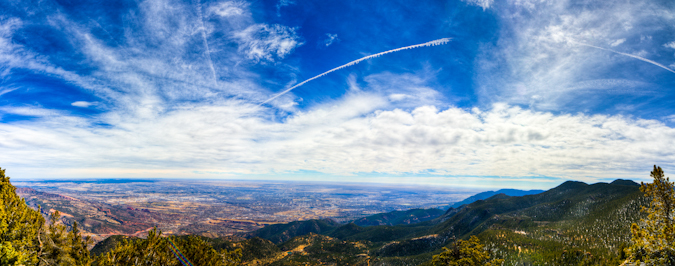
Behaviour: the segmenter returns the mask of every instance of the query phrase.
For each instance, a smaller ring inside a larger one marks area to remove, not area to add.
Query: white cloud
[[[490,8],[490,7],[493,3],[494,0],[464,0],[469,3],[483,8],[484,10]]]
[[[624,37],[623,39],[619,39],[611,42],[610,45],[611,47],[615,47],[619,45],[620,45],[626,41],[626,40]]]
[[[663,45],[665,47],[675,49],[675,41],[669,43],[667,43]]]
[[[12,35],[17,28],[21,27],[22,23],[20,20],[15,18],[7,19],[0,18],[0,70],[2,77],[8,76],[14,66],[15,67],[21,61],[17,53],[21,52],[18,46],[12,42]]]
[[[282,15],[280,13],[282,7],[291,5],[295,4],[295,1],[291,0],[279,0],[279,1],[276,6],[277,10],[277,16],[278,16]]]
[[[335,42],[339,41],[338,36],[337,34],[332,34],[328,33],[326,34],[327,38],[324,41],[325,46],[327,47],[334,43]]]
[[[90,106],[98,104],[94,102],[80,101],[76,101],[70,104],[72,105],[72,106],[84,108],[88,108]]]
[[[411,98],[412,96],[406,94],[398,93],[393,93],[395,94],[390,94],[389,97],[390,101],[397,102],[397,101],[401,101],[407,98]]]
[[[4,107],[0,107],[0,112],[4,113],[24,116],[43,117],[51,117],[56,116],[62,114],[62,112],[55,110],[47,109],[39,107],[12,107],[6,106]]]
[[[246,15],[248,12],[248,3],[236,1],[229,1],[227,2],[223,2],[211,7],[209,10],[212,13],[222,17],[230,17]]]
[[[3,88],[5,89],[0,89],[0,96],[4,95],[5,94],[13,91],[17,89],[18,88]]]
[[[426,70],[419,73],[397,74],[386,72],[370,75],[363,78],[367,85],[369,90],[377,92],[382,95],[388,95],[389,99],[396,102],[396,106],[400,108],[412,108],[423,105],[441,105],[444,98],[442,94],[427,85],[432,81],[435,76],[435,72]]]
[[[674,30],[675,20],[666,12],[658,12],[644,13],[637,10],[663,10],[656,1],[617,1],[595,2],[600,5],[589,5],[593,1],[579,0],[545,1],[533,0],[521,0],[506,4],[513,5],[496,10],[504,27],[498,43],[482,47],[483,54],[477,60],[479,95],[482,103],[503,102],[529,106],[537,110],[565,110],[571,105],[585,104],[589,106],[597,106],[598,102],[587,96],[584,101],[571,100],[581,96],[577,84],[583,81],[604,79],[620,65],[644,59],[656,60],[660,55],[651,54],[656,50],[644,48],[649,44],[624,41],[643,38],[644,42],[651,42],[643,36],[657,35]],[[622,75],[623,79],[635,82],[645,82],[644,75],[640,71],[660,71],[656,64],[653,70],[646,68],[635,69]],[[603,85],[604,91],[597,90],[593,93],[612,93],[612,91],[627,91],[618,82],[613,86]],[[582,45],[580,43],[588,44],[607,49],[613,45],[621,55],[604,50]],[[634,27],[634,25],[647,25],[660,25],[653,27]],[[643,59],[632,58],[626,54],[638,56]]]
[[[670,149],[675,143],[675,130],[658,121],[634,119],[618,116],[553,114],[546,112],[536,112],[501,104],[482,110],[466,110],[453,107],[441,111],[433,106],[423,106],[408,110],[389,109],[388,96],[354,90],[340,100],[323,104],[276,122],[264,118],[268,110],[239,101],[231,100],[176,109],[151,118],[118,116],[112,113],[95,121],[59,114],[34,123],[0,124],[0,142],[5,148],[0,158],[4,165],[29,178],[37,163],[46,169],[72,177],[85,172],[89,175],[106,175],[107,168],[132,176],[189,176],[191,171],[214,171],[235,174],[266,174],[307,170],[339,175],[351,175],[358,172],[403,173],[419,173],[433,169],[436,174],[459,176],[549,176],[584,180],[590,182],[603,178],[634,177],[644,175],[651,165],[658,164],[666,169],[675,168],[675,152]],[[106,127],[93,126],[94,122],[110,125]]]
[[[255,24],[250,26],[242,31],[235,34],[240,44],[239,48],[240,52],[246,55],[248,59],[259,61],[274,61],[277,59],[282,59],[297,47],[304,44],[297,35],[294,28],[278,25]]]

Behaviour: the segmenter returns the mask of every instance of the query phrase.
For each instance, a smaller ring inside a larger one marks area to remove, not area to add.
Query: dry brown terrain
[[[469,192],[422,191],[416,192],[410,190],[362,186],[330,186],[323,184],[299,184],[236,182],[196,182],[116,180],[108,182],[94,181],[90,182],[66,181],[50,182],[13,182],[18,186],[17,193],[25,199],[29,205],[35,208],[39,206],[45,216],[58,210],[65,224],[78,223],[85,234],[98,241],[112,235],[142,236],[155,226],[162,230],[165,235],[195,234],[210,237],[219,237],[252,231],[271,224],[303,220],[330,218],[340,221],[348,221],[374,213],[417,207],[427,208],[439,206],[466,196]]]

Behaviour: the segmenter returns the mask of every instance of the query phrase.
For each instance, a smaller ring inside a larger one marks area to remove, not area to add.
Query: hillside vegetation
[[[314,228],[312,233],[346,241],[358,242],[368,247],[367,254],[372,265],[411,265],[429,263],[433,255],[440,253],[443,247],[450,247],[457,239],[467,239],[474,234],[483,243],[493,257],[504,260],[504,265],[541,265],[545,264],[568,265],[588,264],[593,265],[619,265],[626,258],[623,249],[629,245],[631,240],[630,225],[645,216],[639,210],[648,203],[640,191],[637,183],[626,180],[617,180],[611,183],[586,184],[572,181],[566,182],[555,188],[538,194],[522,196],[508,196],[504,194],[497,194],[485,200],[479,200],[458,209],[452,209],[433,219],[415,224],[390,226],[386,225],[362,226],[352,223],[332,228],[333,224],[316,220],[304,221],[264,228],[251,234],[277,242],[282,246],[287,243],[278,242],[280,236],[300,236],[298,228]],[[386,214],[374,216],[381,217]]]
[[[569,181],[547,191],[526,196],[510,196],[502,193],[445,211],[419,209],[373,215],[344,225],[330,220],[313,220],[271,225],[245,235],[248,239],[234,242],[238,238],[211,238],[192,236],[163,236],[159,230],[152,230],[145,239],[115,236],[98,243],[90,252],[84,248],[88,240],[82,238],[75,223],[69,227],[59,223],[56,215],[48,226],[39,212],[31,209],[14,193],[14,188],[0,170],[3,204],[0,214],[2,220],[0,236],[0,265],[188,265],[236,265],[506,265],[618,265],[627,261],[646,262],[650,265],[662,265],[674,262],[675,224],[672,217],[675,206],[675,195],[672,182],[663,177],[662,169],[654,167],[653,175],[655,183],[639,185],[628,180],[591,184]]]
[[[412,224],[431,220],[440,216],[446,213],[442,210],[433,208],[431,209],[413,209],[405,211],[396,211],[372,215],[355,220],[353,223],[359,226],[367,226],[388,225],[390,226],[395,225]]]

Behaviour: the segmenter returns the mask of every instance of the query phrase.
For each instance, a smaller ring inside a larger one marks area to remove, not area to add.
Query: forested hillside
[[[268,234],[271,241],[278,241],[278,235],[290,236],[298,230],[289,232],[288,228],[321,228],[324,235],[346,241],[356,241],[368,247],[368,256],[374,265],[398,265],[426,263],[445,246],[450,246],[456,239],[466,239],[475,234],[486,246],[494,257],[504,259],[505,265],[525,264],[540,265],[546,263],[552,264],[575,265],[581,262],[602,265],[619,265],[625,258],[622,251],[631,241],[630,225],[643,216],[639,211],[647,202],[640,191],[637,183],[625,180],[618,180],[611,183],[586,184],[581,182],[566,182],[555,188],[538,194],[515,197],[500,194],[466,205],[459,209],[453,209],[432,220],[408,225],[390,226],[362,226],[352,223],[334,228],[319,226],[320,221],[295,222],[287,225],[278,225],[260,230],[252,234],[264,238]]]
[[[79,233],[75,224],[65,227],[55,215],[48,226],[38,212],[29,208],[14,192],[14,188],[2,172],[3,202],[10,203],[2,208],[2,265],[49,265],[49,263],[77,265],[136,265],[140,260],[149,265],[204,265],[432,265],[444,265],[467,254],[478,254],[479,261],[510,265],[619,265],[628,258],[646,260],[660,257],[649,252],[649,243],[640,244],[641,239],[670,239],[670,233],[649,227],[639,219],[655,220],[659,217],[672,217],[671,213],[663,214],[662,202],[674,202],[672,184],[667,180],[641,186],[634,182],[626,180],[593,184],[569,181],[543,193],[521,196],[511,196],[500,194],[444,211],[418,209],[374,215],[343,225],[330,220],[311,220],[271,225],[245,235],[249,239],[236,242],[236,237],[222,238],[210,238],[193,236],[164,236],[157,230],[152,230],[146,239],[114,236],[97,244],[90,252],[83,248],[87,242]],[[648,212],[639,211],[645,206],[649,207]],[[666,250],[660,254],[671,254]]]

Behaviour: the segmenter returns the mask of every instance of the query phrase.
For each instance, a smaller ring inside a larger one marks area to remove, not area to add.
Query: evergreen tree
[[[674,184],[665,177],[662,168],[655,166],[650,176],[654,178],[654,183],[642,183],[640,189],[646,197],[650,198],[652,203],[647,207],[643,207],[643,211],[648,215],[646,219],[642,219],[640,225],[633,223],[631,227],[632,237],[632,246],[627,249],[630,262],[644,263],[648,265],[675,265],[675,224],[674,219],[675,197]]]
[[[190,261],[194,266],[201,265],[214,265],[227,266],[236,265],[240,260],[242,256],[240,248],[230,252],[226,251],[219,253],[208,243],[202,239],[196,236],[187,236],[186,238],[170,237],[171,241],[175,244],[178,250],[187,258],[191,258]]]
[[[43,245],[43,251],[40,265],[62,265],[85,266],[91,265],[92,261],[87,246],[91,241],[89,237],[83,239],[78,227],[77,222],[74,222],[70,231],[67,231],[66,226],[60,223],[60,213],[56,210],[50,217],[50,223],[45,233],[41,237]]]
[[[434,255],[432,259],[432,265],[437,266],[485,266],[502,265],[503,260],[499,259],[491,260],[488,251],[484,250],[484,245],[480,244],[480,240],[475,236],[471,236],[469,240],[460,240],[453,245],[453,249],[450,249],[443,247],[443,252],[437,255]]]
[[[38,257],[41,255],[42,247],[38,240],[39,234],[44,223],[44,219],[39,212],[28,207],[24,200],[15,193],[16,188],[9,182],[10,178],[5,176],[5,170],[0,168],[0,203],[0,239],[0,265],[34,265],[38,263]]]
[[[0,265],[64,265],[87,266],[91,264],[91,259],[86,245],[90,242],[89,238],[83,240],[76,223],[73,224],[73,229],[68,233],[65,226],[59,223],[60,213],[56,212],[50,216],[50,225],[45,229],[45,220],[40,213],[40,209],[36,210],[31,209],[16,193],[16,188],[9,182],[10,178],[5,176],[5,170],[0,169],[0,215]]]
[[[125,239],[122,243],[117,245],[114,249],[100,257],[98,261],[98,266],[117,266],[150,265],[178,265],[176,259],[170,256],[170,252],[166,239],[161,236],[161,232],[155,228],[150,231],[146,239],[131,241]]]
[[[89,236],[83,239],[79,230],[77,222],[73,222],[72,229],[68,233],[67,239],[68,241],[67,245],[69,246],[70,251],[68,255],[72,258],[74,262],[72,265],[81,266],[91,265],[92,261],[88,247],[88,244],[93,243]]]
[[[108,253],[102,255],[98,260],[98,266],[125,266],[140,265],[183,266],[181,259],[187,259],[193,266],[229,266],[236,265],[240,262],[241,254],[241,250],[237,250],[230,252],[224,251],[221,253],[216,252],[208,243],[198,237],[192,236],[185,238],[169,237],[171,238],[162,237],[161,232],[156,227],[148,233],[148,238],[131,241],[125,240]],[[172,242],[176,246],[173,248]]]

